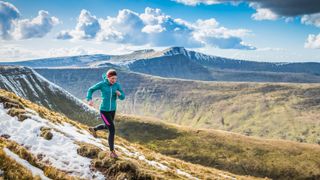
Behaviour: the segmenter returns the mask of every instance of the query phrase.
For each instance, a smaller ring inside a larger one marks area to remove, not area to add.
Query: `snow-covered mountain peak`
[[[136,50],[131,53],[131,54],[135,54],[148,53],[155,52],[155,50],[153,49],[143,49],[141,50]]]
[[[172,47],[168,48],[162,51],[163,54],[168,56],[171,55],[177,55],[179,54],[188,55],[188,50],[187,50],[183,47]]]

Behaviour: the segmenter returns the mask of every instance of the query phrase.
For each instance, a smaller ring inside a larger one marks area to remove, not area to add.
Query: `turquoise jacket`
[[[101,92],[102,101],[99,109],[103,111],[116,111],[117,107],[117,105],[116,101],[118,97],[120,100],[124,100],[125,99],[125,95],[122,89],[120,84],[118,83],[117,82],[111,85],[108,80],[106,76],[106,73],[103,73],[102,77],[103,79],[102,81],[94,85],[88,89],[86,98],[87,100],[88,101],[92,99],[92,95],[96,90],[100,90]],[[119,96],[117,96],[116,91],[117,90],[122,94]]]

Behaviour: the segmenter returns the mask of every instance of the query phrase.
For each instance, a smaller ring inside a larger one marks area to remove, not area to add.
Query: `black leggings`
[[[104,123],[102,124],[100,124],[94,127],[94,130],[98,131],[96,130],[108,129],[109,131],[108,141],[110,150],[113,151],[114,149],[114,144],[115,128],[114,123],[115,111],[104,111],[100,110],[100,114],[102,119]]]

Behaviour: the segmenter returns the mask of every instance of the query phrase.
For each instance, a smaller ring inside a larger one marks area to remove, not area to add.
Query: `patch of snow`
[[[145,158],[145,156],[140,153],[136,151],[137,152],[131,152],[126,148],[121,146],[115,145],[116,148],[118,148],[124,153],[128,156],[131,157],[138,159],[145,162],[150,165],[158,169],[165,171],[170,169],[169,167],[158,162],[149,160]]]
[[[236,180],[236,178],[231,176],[220,173],[219,175],[227,179]]]
[[[61,125],[57,125],[32,113],[27,114],[32,117],[20,122],[16,117],[12,117],[8,115],[6,110],[3,108],[3,104],[0,104],[0,131],[1,133],[10,135],[10,139],[27,148],[34,155],[42,154],[43,156],[41,161],[46,162],[46,161],[50,162],[50,165],[56,168],[70,173],[71,176],[77,176],[86,179],[105,179],[103,175],[99,172],[94,172],[90,170],[91,159],[80,156],[77,152],[78,146],[74,141],[84,141],[102,147],[102,144],[99,145],[98,139],[94,139],[91,135],[79,133],[76,128],[67,123]],[[52,128],[53,139],[47,140],[40,136],[40,129],[42,126]],[[28,112],[33,112],[29,108]]]
[[[33,176],[39,175],[42,180],[49,180],[51,179],[45,176],[43,171],[40,169],[36,167],[35,167],[32,165],[27,161],[21,158],[16,154],[11,151],[7,148],[3,148],[3,149],[7,156],[8,156],[13,159],[18,163],[30,171],[31,171]]]
[[[29,78],[24,74],[20,75],[22,76],[22,78],[30,89],[31,89],[34,95],[39,98],[39,96],[37,92],[38,91],[35,91],[33,83],[30,83],[30,80],[29,82],[27,78]],[[30,77],[32,77],[31,75]]]
[[[30,83],[33,84],[36,88],[36,90],[37,88],[39,92],[44,93],[44,91],[43,90],[35,80],[33,75],[31,75],[30,78],[32,82]]]
[[[188,173],[185,172],[179,169],[176,169],[176,173],[184,176],[189,178],[190,179],[199,179],[195,177],[194,177]]]
[[[149,165],[150,165],[158,169],[163,171],[167,171],[171,169],[171,168],[159,162],[152,160],[150,160],[146,159],[144,155],[137,151],[133,152],[131,152],[126,148],[121,146],[115,145],[115,147],[119,149],[128,156],[132,157],[145,162]],[[194,179],[198,180],[199,179],[195,177],[190,174],[179,169],[176,169],[176,171],[177,173],[186,177],[190,179]]]
[[[8,77],[1,75],[0,74],[0,78],[3,83],[7,86],[8,86],[10,90],[16,94],[21,97],[26,97],[26,95],[23,90],[21,86],[16,83],[13,82],[18,82],[11,76]]]
[[[19,94],[7,79],[6,77],[0,74],[0,79],[2,83],[3,81],[4,86],[8,88],[6,89],[8,89],[14,92],[15,94],[20,95],[22,94]]]
[[[108,149],[102,142],[103,139],[95,138],[87,131],[76,127],[69,123],[64,122],[56,124],[46,119],[40,117],[33,109],[25,108],[29,118],[21,122],[16,117],[12,117],[7,114],[7,110],[3,109],[3,104],[0,103],[0,134],[10,134],[10,139],[27,148],[32,154],[36,155],[40,154],[44,156],[41,161],[50,163],[50,165],[58,169],[68,172],[72,175],[87,179],[106,179],[99,171],[94,172],[90,169],[91,159],[81,156],[77,153],[78,145],[74,142],[78,141],[92,144],[104,150]],[[123,152],[126,156],[134,158],[160,170],[167,171],[173,169],[177,173],[189,179],[198,179],[190,174],[179,169],[176,169],[165,165],[157,161],[147,159],[142,153],[138,152],[135,148],[131,147],[132,151],[131,151],[124,147],[119,145],[115,145],[116,148]],[[40,136],[40,127],[46,127],[51,128],[51,132],[53,136],[52,140],[47,140]]]

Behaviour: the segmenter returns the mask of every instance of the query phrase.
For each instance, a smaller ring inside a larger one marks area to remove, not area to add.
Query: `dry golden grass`
[[[276,179],[290,179],[294,178],[301,179],[315,179],[320,177],[320,146],[316,144],[300,143],[292,141],[269,139],[256,137],[252,137],[230,132],[219,130],[197,129],[178,125],[159,122],[153,122],[152,118],[134,117],[126,115],[117,115],[116,122],[118,129],[118,134],[122,137],[127,139],[131,142],[135,142],[147,147],[157,152],[173,157],[194,163],[212,167],[238,174],[245,174],[254,176],[275,178]]]
[[[18,163],[13,159],[6,155],[2,148],[0,146],[0,166],[2,171],[3,169],[4,175],[3,173],[3,178],[8,179],[30,179],[28,180],[35,179],[41,179],[38,177],[39,178],[34,177],[30,171]],[[0,178],[1,180],[1,176]]]
[[[278,83],[235,82],[214,82],[194,81],[154,78],[149,80],[142,79],[138,86],[130,87],[130,93],[127,100],[118,102],[120,112],[157,117],[163,121],[198,128],[220,129],[252,136],[291,140],[301,142],[316,143],[320,143],[320,123],[318,120],[320,117],[320,84]]]
[[[121,179],[125,178],[132,179],[186,179],[186,177],[174,171],[163,171],[151,166],[145,162],[139,160],[125,155],[118,151],[121,157],[117,160],[108,159],[108,153],[102,151],[98,148],[81,142],[77,142],[79,145],[78,153],[84,156],[93,158],[92,163],[93,167],[105,174],[105,175],[114,179]],[[156,153],[135,143],[131,143],[117,136],[115,141],[116,145],[121,145],[133,151],[137,150],[151,160],[155,160],[164,164],[173,167],[178,168],[191,174],[201,179],[230,179],[230,177],[234,177],[238,179],[260,179],[254,177],[237,175],[223,171],[186,162]],[[16,104],[21,104],[21,109],[29,108],[37,112],[40,116],[49,120],[55,123],[67,122],[81,129],[88,129],[88,126],[71,120],[60,114],[52,111],[19,97],[12,93],[0,89],[0,100],[2,97],[1,104],[6,98],[6,101],[15,101]],[[39,157],[35,157],[25,148],[12,141],[4,138],[0,138],[0,146],[8,148],[22,158],[26,160],[31,164],[43,170],[46,176],[55,179],[78,179],[73,177],[68,176],[67,173],[40,162]],[[99,137],[104,139],[108,136],[106,132],[102,131],[98,133]],[[105,145],[107,140],[103,140]],[[43,129],[43,131],[48,131],[47,129]]]
[[[16,154],[21,158],[27,161],[32,165],[40,169],[42,169],[45,175],[50,178],[55,179],[73,180],[78,179],[68,175],[64,172],[55,168],[45,164],[39,161],[39,159],[30,153],[27,149],[11,140],[10,140],[0,137],[0,152],[3,151],[2,148],[6,147]],[[16,171],[20,171],[19,167],[15,168],[8,165],[7,166],[10,166],[6,169],[4,169],[5,172],[10,171],[8,172],[12,171],[10,176],[5,173],[5,178],[11,179],[23,179],[25,178],[23,173],[20,175],[18,172],[15,176]],[[6,165],[5,164],[1,164],[0,169],[3,169]],[[11,164],[10,161],[3,161],[6,163]],[[26,178],[30,177],[29,176],[27,172],[26,173]],[[9,158],[6,156],[2,156],[7,159]],[[21,169],[22,173],[26,170]],[[32,178],[32,174],[30,171],[31,176]],[[17,176],[14,178],[12,177]]]
[[[53,136],[53,134],[49,131],[52,129],[45,127],[41,127],[40,129],[41,133],[40,131],[40,136],[46,139],[47,140],[51,140]]]

